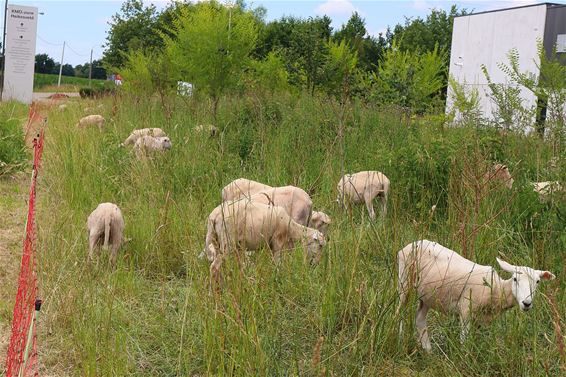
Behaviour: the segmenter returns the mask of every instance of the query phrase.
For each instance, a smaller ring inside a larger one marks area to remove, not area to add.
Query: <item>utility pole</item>
[[[62,52],[62,56],[60,64],[60,68],[59,73],[58,82],[57,86],[60,87],[62,72],[63,62],[64,58],[65,44],[66,43],[64,40]]]
[[[2,96],[4,85],[5,60],[5,55],[6,47],[5,49],[6,35],[7,16],[8,4],[8,0],[5,0],[5,7],[3,27],[2,50],[2,52],[0,58],[1,59],[0,64],[0,101],[2,100]]]
[[[92,61],[93,49],[91,48],[90,56],[89,73],[89,88],[91,87],[92,73]]]

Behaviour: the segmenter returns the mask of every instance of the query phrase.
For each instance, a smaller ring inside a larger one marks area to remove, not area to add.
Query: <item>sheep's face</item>
[[[497,260],[502,269],[508,272],[512,273],[512,293],[522,311],[527,311],[533,308],[533,301],[539,283],[543,280],[551,280],[556,277],[551,272],[547,271],[536,270],[529,267],[519,266],[514,266],[497,258]]]
[[[311,264],[317,264],[320,262],[322,255],[322,248],[326,243],[324,235],[320,231],[315,231],[308,237],[307,244],[307,257]]]
[[[161,140],[161,145],[163,150],[167,150],[171,149],[172,145],[170,139],[167,137],[162,137]]]
[[[329,216],[322,212],[317,211],[313,211],[311,217],[309,224],[309,227],[313,228],[319,231],[323,234],[327,234],[328,227],[331,222],[331,220]]]

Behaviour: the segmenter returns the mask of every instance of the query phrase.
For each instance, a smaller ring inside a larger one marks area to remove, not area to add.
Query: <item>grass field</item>
[[[89,79],[85,78],[70,76],[61,76],[61,86],[59,87],[57,86],[58,80],[58,75],[54,74],[47,74],[35,73],[34,78],[34,90],[39,91],[78,91],[82,87],[89,87]],[[104,82],[106,80],[99,80],[93,79],[91,84],[96,85]]]
[[[49,375],[109,376],[114,375],[202,375],[401,376],[556,376],[565,373],[564,337],[566,220],[566,198],[558,196],[542,204],[527,183],[534,180],[566,180],[566,155],[562,154],[557,168],[549,168],[552,148],[536,138],[481,129],[447,128],[436,118],[404,119],[396,111],[355,104],[346,113],[343,143],[340,137],[337,105],[313,97],[251,97],[222,99],[216,124],[223,132],[215,139],[193,133],[194,125],[212,123],[208,104],[197,100],[185,102],[169,99],[170,119],[165,116],[160,103],[152,99],[106,98],[101,112],[108,120],[104,134],[95,129],[78,132],[71,126],[84,114],[79,106],[50,113],[43,167],[39,184],[39,282],[44,305],[38,325],[40,359]],[[428,315],[434,353],[427,355],[418,349],[414,328],[415,299],[396,317],[396,252],[408,243],[425,237],[461,252],[465,243],[467,256],[482,264],[496,265],[496,255],[516,264],[551,270],[559,279],[542,286],[531,311],[523,314],[515,307],[488,324],[473,327],[469,339],[460,345],[458,318],[432,312]],[[316,268],[304,264],[301,250],[289,252],[277,266],[264,250],[246,258],[229,257],[222,267],[224,281],[218,302],[209,293],[209,263],[196,257],[203,247],[208,213],[219,203],[221,187],[240,176],[275,185],[295,184],[310,192],[316,209],[328,212],[333,221],[322,261]],[[342,173],[342,163],[346,171],[381,170],[392,182],[389,215],[372,223],[361,206],[345,212],[335,205],[335,185]],[[110,268],[104,254],[93,264],[87,264],[86,218],[99,202],[112,201],[121,207],[126,223],[125,236],[132,239],[121,249],[116,269]],[[174,147],[169,153],[141,162],[119,144],[133,128],[161,127],[170,135]],[[468,177],[482,173],[494,160],[507,163],[516,181],[513,190],[497,189],[478,197]],[[404,335],[397,333],[400,319],[406,323]]]

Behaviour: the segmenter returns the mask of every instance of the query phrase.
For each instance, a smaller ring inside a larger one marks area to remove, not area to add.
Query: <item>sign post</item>
[[[7,20],[5,40],[4,73],[4,82],[2,96],[2,101],[15,100],[29,104],[32,102],[33,90],[35,55],[37,27],[38,7],[34,7],[15,5],[8,5],[7,10]]]

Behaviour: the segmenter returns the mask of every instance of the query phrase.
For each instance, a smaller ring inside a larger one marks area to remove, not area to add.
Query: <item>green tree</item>
[[[213,113],[215,117],[219,98],[225,90],[235,87],[250,59],[250,54],[254,48],[257,37],[257,29],[256,20],[252,13],[244,10],[240,7],[227,8],[215,2],[199,3],[193,10],[182,9],[179,16],[174,19],[173,26],[174,37],[165,36],[166,52],[177,69],[180,79],[194,84],[196,90],[210,95],[213,103]]]
[[[37,54],[35,57],[35,72],[38,73],[52,73],[55,67],[55,62],[52,58],[47,55],[49,54]]]
[[[150,50],[163,47],[163,42],[160,35],[159,28],[157,27],[158,13],[154,5],[144,6],[143,0],[127,0],[122,5],[120,12],[114,15],[109,23],[110,29],[108,32],[106,47],[103,60],[107,65],[118,68],[123,66],[125,62],[125,53],[140,49]]]
[[[253,60],[250,66],[251,68],[252,80],[256,82],[261,88],[265,89],[272,94],[278,90],[282,90],[288,87],[288,74],[285,68],[285,65],[280,55],[272,51],[267,56],[264,60]]]
[[[358,60],[356,51],[350,48],[344,39],[339,43],[332,41],[328,41],[328,58],[325,64],[325,69],[326,77],[325,88],[328,93],[335,96],[342,101],[349,97],[352,76],[356,68]]]

